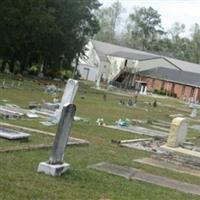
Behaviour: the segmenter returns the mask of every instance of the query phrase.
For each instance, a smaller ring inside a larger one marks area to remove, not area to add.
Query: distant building
[[[83,79],[99,82],[103,80],[118,87],[131,89],[136,87],[139,90],[164,92],[168,95],[172,95],[182,99],[191,99],[200,101],[200,65],[176,59],[141,51],[107,43],[93,40],[90,40],[87,46],[86,56],[80,60],[80,63],[78,68]]]
[[[166,95],[170,95],[184,100],[188,100],[189,99],[195,101],[200,101],[200,74],[196,73],[178,70],[171,69],[160,67],[156,68],[155,68],[140,72],[138,75],[138,79],[139,79],[146,82],[147,83],[147,87],[149,91],[162,91],[166,93]]]

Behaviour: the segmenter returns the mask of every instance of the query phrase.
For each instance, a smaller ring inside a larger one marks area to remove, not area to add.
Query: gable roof
[[[200,64],[197,64],[177,59],[164,56],[146,52],[116,45],[108,43],[98,41],[94,40],[91,40],[92,43],[101,60],[103,61],[107,61],[107,56],[119,57],[127,59],[137,60],[142,61],[141,64],[142,67],[143,63],[147,66],[148,66],[148,60],[150,60],[154,59],[155,68],[156,67],[166,67],[171,66],[172,68],[176,68],[180,70],[192,72],[196,73],[200,73]],[[165,62],[160,62],[161,59],[167,61]]]
[[[188,85],[200,87],[200,73],[196,73],[184,71],[180,71],[180,70],[166,68],[162,67],[157,67],[159,68],[155,68],[139,72],[139,74],[145,76],[159,79],[164,80],[166,80],[183,84]]]
[[[130,52],[122,51],[118,51],[113,53],[112,53],[108,56],[118,57],[122,57],[126,59],[138,60],[141,61],[151,59],[159,58],[159,57],[155,55],[156,56],[144,53],[143,54],[136,52]]]
[[[104,61],[107,61],[107,56],[112,55],[119,55],[115,57],[122,57],[121,53],[124,56],[128,54],[131,54],[133,57],[130,58],[134,59],[134,54],[135,55],[138,55],[146,57],[146,56],[151,57],[157,57],[157,55],[141,51],[129,48],[116,45],[99,41],[95,40],[91,40],[92,43],[100,58],[101,59]]]

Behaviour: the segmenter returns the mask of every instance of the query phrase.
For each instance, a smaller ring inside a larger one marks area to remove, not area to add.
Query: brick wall
[[[191,99],[191,89],[193,89],[189,86],[185,86],[185,89],[183,94],[183,98],[189,99],[190,97]]]
[[[196,95],[196,100],[199,100],[200,102],[200,90],[199,88],[195,88],[191,86],[188,86],[180,84],[167,81],[159,80],[151,78],[145,77],[140,77],[140,80],[145,81],[147,82],[147,86],[148,90],[152,91],[156,89],[159,90],[163,89],[162,88],[168,92],[173,93],[175,93],[177,96],[177,98],[188,100],[186,99],[194,99]]]

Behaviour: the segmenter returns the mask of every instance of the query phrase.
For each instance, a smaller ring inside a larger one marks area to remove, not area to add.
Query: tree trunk
[[[75,64],[73,74],[73,79],[77,78],[76,77],[78,65],[79,59],[79,55],[78,55],[75,60]]]
[[[13,61],[12,59],[9,63],[9,71],[12,73],[14,73],[15,63],[14,59]]]
[[[22,75],[24,71],[27,70],[28,65],[29,61],[29,56],[28,55],[26,56],[20,61],[21,65],[20,66],[20,72]]]
[[[0,70],[2,73],[5,71],[6,64],[6,61],[4,60],[3,59]]]

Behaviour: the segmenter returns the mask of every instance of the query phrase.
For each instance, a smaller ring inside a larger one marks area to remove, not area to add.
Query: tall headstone
[[[187,135],[188,124],[188,120],[186,118],[176,117],[178,118],[174,118],[171,124],[170,130],[168,138],[167,143],[166,145],[170,147],[172,147],[174,148],[179,146],[185,142],[185,139]]]
[[[54,114],[50,119],[53,123],[58,123],[60,119],[62,111],[64,105],[71,104],[72,104],[78,89],[78,81],[71,79],[70,78],[67,82],[66,86],[65,87],[63,96],[60,104],[59,109],[56,110]]]
[[[54,176],[59,176],[63,173],[68,169],[70,165],[68,163],[64,163],[63,160],[65,147],[66,147],[70,132],[72,124],[76,109],[76,106],[72,104],[67,104],[69,105],[64,105],[63,108],[61,115],[61,118],[58,125],[57,132],[55,137],[53,146],[51,154],[49,158],[49,161],[43,162],[40,163],[38,167],[38,172],[42,172],[49,175]]]

